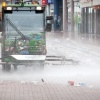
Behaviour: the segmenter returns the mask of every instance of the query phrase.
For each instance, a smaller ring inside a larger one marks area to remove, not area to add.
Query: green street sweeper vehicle
[[[27,2],[23,2],[17,2],[13,4],[2,2],[2,26],[2,42],[1,46],[2,50],[1,55],[1,59],[2,69],[5,71],[10,71],[12,67],[10,66],[13,66],[16,71],[18,65],[33,66],[31,67],[36,68],[43,69],[44,65],[44,62],[46,58],[46,52],[47,54],[46,45],[46,30],[49,31],[51,30],[51,25],[49,22],[48,24],[46,23],[45,10],[45,6],[42,6],[36,3]],[[47,20],[50,20],[50,18],[48,19],[47,17]]]

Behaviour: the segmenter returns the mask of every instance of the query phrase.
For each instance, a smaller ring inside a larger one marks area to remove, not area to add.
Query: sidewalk
[[[100,38],[97,37],[96,40],[91,37],[90,38],[86,37],[88,38],[80,37],[78,37],[78,32],[77,34],[76,32],[77,36],[73,39],[72,39],[68,37],[67,36],[63,37],[63,32],[58,32],[60,31],[56,32],[47,33],[47,36],[58,38],[63,39],[70,39],[71,41],[75,41],[79,43],[82,43],[87,45],[96,46],[100,46]],[[68,34],[70,34],[69,32]]]
[[[66,80],[66,84],[56,83],[52,82],[55,80],[52,79],[53,81],[48,77],[47,82],[45,79],[43,83],[40,79],[40,81],[31,81],[27,82],[23,81],[9,81],[11,80],[7,81],[7,80],[5,81],[0,81],[0,100],[100,100],[100,87],[96,85],[94,86],[95,85],[85,86],[72,86],[68,85],[67,81]],[[58,36],[55,35],[56,39],[57,38],[59,38],[63,39],[62,37]],[[53,37],[54,35],[48,34],[52,39],[52,35]],[[20,76],[18,77],[20,77],[24,74],[22,73],[18,75]],[[32,75],[29,77],[31,78],[34,76]],[[12,73],[11,75],[13,75]],[[9,77],[11,77],[10,75]],[[26,77],[25,75],[24,77]],[[3,79],[4,80],[4,76]],[[93,78],[92,76],[91,78]],[[61,70],[60,71],[61,73]],[[55,76],[55,73],[54,74]],[[16,74],[15,75],[16,77]],[[99,82],[98,83],[99,85]]]
[[[5,81],[0,83],[0,100],[100,100],[100,88],[96,88],[82,87],[78,87],[70,86],[59,84],[54,84],[41,82],[37,83],[31,82],[27,82],[11,81]]]

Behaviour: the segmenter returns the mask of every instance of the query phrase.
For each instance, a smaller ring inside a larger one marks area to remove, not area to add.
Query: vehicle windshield
[[[39,34],[43,32],[44,32],[44,25],[43,21],[44,17],[43,19],[43,14],[36,14],[33,10],[32,12],[28,11],[30,12],[24,11],[25,12],[18,11],[20,12],[13,11],[13,13],[11,14],[5,14],[5,23],[6,27],[5,29],[7,38],[11,37],[13,38],[17,37],[15,38],[19,38],[23,36],[28,36],[26,37],[32,38],[32,35],[35,34]]]

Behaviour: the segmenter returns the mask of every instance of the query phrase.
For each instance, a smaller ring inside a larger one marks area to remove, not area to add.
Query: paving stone
[[[26,83],[22,84],[22,83],[16,81],[16,82],[5,81],[4,83],[0,83],[0,100],[100,100],[100,88],[96,88],[82,87],[69,86],[60,84],[44,83],[42,83],[42,86],[40,83],[34,84],[30,83]]]

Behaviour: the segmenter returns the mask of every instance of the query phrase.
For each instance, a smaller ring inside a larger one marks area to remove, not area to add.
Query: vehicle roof
[[[25,4],[22,6],[21,2],[20,4],[6,4],[6,7],[39,7],[42,5],[36,4]]]

